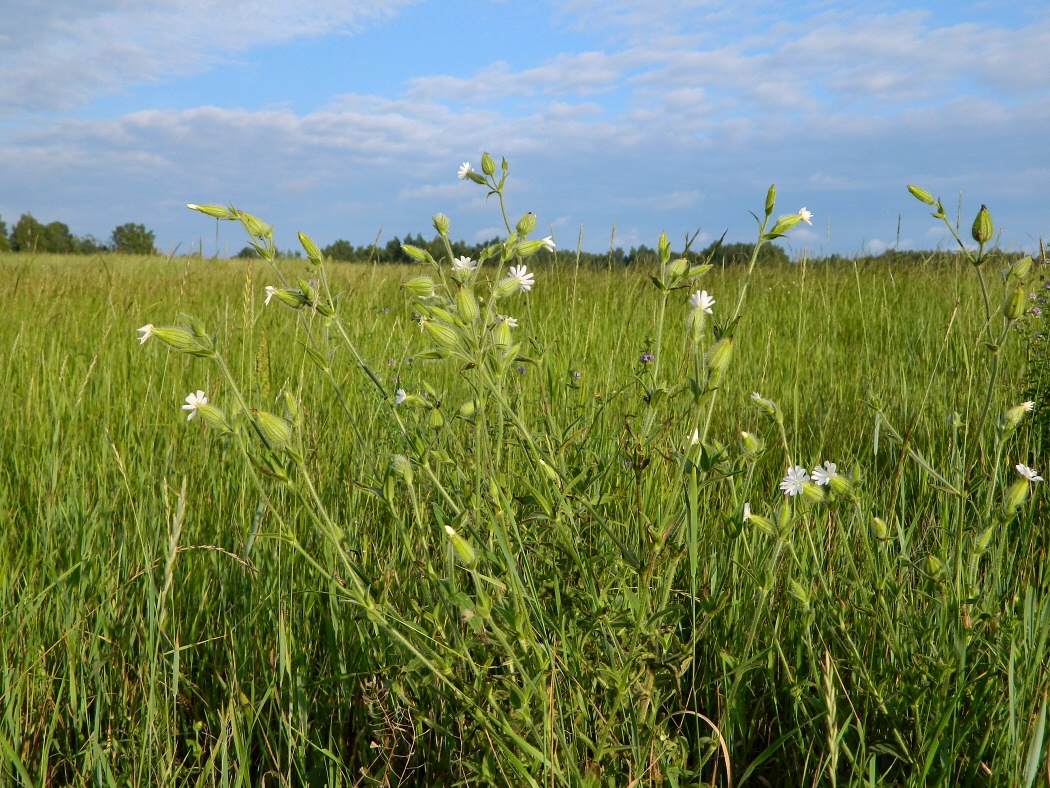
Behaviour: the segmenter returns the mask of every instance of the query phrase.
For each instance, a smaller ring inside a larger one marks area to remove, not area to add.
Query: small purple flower
[[[525,365],[520,365],[516,367],[516,371],[521,375],[525,375],[527,371],[527,369]]]
[[[1033,301],[1035,301],[1037,297],[1036,293],[1032,293],[1028,294],[1028,300]]]
[[[570,374],[574,380],[578,380],[582,378],[582,373],[578,371],[574,371]]]
[[[1048,290],[1050,290],[1050,280],[1046,281],[1045,281],[1043,285],[1043,289]]]
[[[651,353],[644,353],[640,358],[640,362],[643,364],[648,364],[655,360],[655,355]]]
[[[1031,308],[1031,314],[1035,317],[1040,317],[1042,313],[1042,309],[1038,306]]]

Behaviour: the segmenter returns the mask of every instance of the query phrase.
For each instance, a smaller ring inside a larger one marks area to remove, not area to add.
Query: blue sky
[[[215,253],[214,226],[184,203],[231,203],[274,224],[279,247],[292,249],[298,229],[324,245],[342,237],[358,245],[429,230],[433,212],[450,216],[453,236],[471,241],[491,238],[501,227],[497,208],[479,187],[455,178],[460,162],[478,163],[483,149],[510,161],[509,204],[514,217],[531,209],[563,249],[577,246],[600,252],[610,244],[654,246],[662,230],[675,240],[700,229],[701,239],[751,240],[768,184],[777,183],[780,213],[811,209],[814,223],[791,234],[790,254],[880,252],[899,241],[903,249],[947,246],[946,235],[904,188],[911,181],[941,196],[953,217],[961,197],[966,228],[982,202],[990,208],[1005,247],[1034,249],[1050,223],[1050,6],[1017,2],[842,3],[688,0],[531,2],[386,0],[211,3],[203,0],[51,0],[47,3],[0,0],[0,216],[10,227],[23,212],[105,240],[116,225],[139,221],[155,231],[159,249]],[[219,251],[237,252],[245,242],[232,224],[223,226]]]

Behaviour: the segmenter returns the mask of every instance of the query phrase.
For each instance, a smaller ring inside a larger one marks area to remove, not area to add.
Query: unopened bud
[[[994,534],[995,524],[989,526],[980,534],[975,542],[975,552],[980,555],[987,551]]]
[[[678,258],[673,261],[670,264],[667,268],[668,277],[673,280],[678,279],[687,274],[689,267],[688,259],[683,258]]]
[[[493,176],[496,170],[496,166],[493,160],[486,151],[482,156],[481,167],[484,174],[488,176]]]
[[[935,556],[929,554],[924,561],[924,571],[935,580],[941,579],[945,572],[945,568],[943,562]]]
[[[1015,512],[1027,499],[1030,487],[1030,481],[1026,478],[1021,478],[1016,481],[1008,488],[1003,507],[1005,515],[1012,517]]]
[[[184,351],[198,349],[200,346],[199,342],[187,331],[181,328],[172,327],[166,328],[163,327],[159,328],[153,327],[149,335],[155,337],[162,342],[170,347],[177,350]]]
[[[468,420],[473,418],[476,413],[476,405],[475,401],[471,400],[460,406],[458,413],[459,417]]]
[[[206,205],[186,204],[188,209],[200,212],[218,219],[231,219],[236,218],[236,213],[231,209],[223,206],[215,205]]]
[[[520,237],[524,237],[530,234],[535,229],[537,221],[535,213],[528,212],[520,218],[517,224],[516,229]]]
[[[885,521],[879,517],[874,517],[872,523],[872,528],[875,538],[880,541],[887,541],[889,538],[889,530]]]
[[[765,204],[765,213],[766,219],[772,215],[775,206],[776,192],[775,185],[771,185],[768,189]]]
[[[716,343],[707,354],[706,361],[708,368],[714,373],[719,374],[725,371],[728,367],[732,358],[733,344],[733,337],[727,337]]]
[[[445,420],[439,408],[435,407],[431,409],[428,425],[432,430],[439,430],[444,426]]]
[[[975,241],[982,245],[991,240],[994,235],[994,225],[990,213],[985,205],[982,205],[974,221],[972,228],[972,236]]]
[[[420,298],[430,298],[434,293],[434,281],[428,276],[419,276],[407,281],[401,285],[401,288],[407,290],[414,295]]]
[[[273,446],[278,447],[284,446],[290,441],[292,434],[291,424],[283,418],[269,412],[258,410],[253,410],[256,421],[262,432]]]
[[[308,236],[301,232],[299,232],[298,237],[303,248],[310,260],[316,263],[320,263],[322,256],[321,252],[317,246]]]
[[[812,482],[804,482],[802,488],[803,496],[812,502],[817,503],[823,502],[825,499],[825,493],[822,487]]]
[[[849,479],[842,475],[835,475],[830,480],[829,484],[831,488],[838,496],[846,498],[851,497],[853,490],[853,484]]]
[[[741,445],[744,452],[749,458],[753,459],[761,455],[764,450],[764,443],[759,437],[751,433],[745,431],[741,433]]]
[[[1011,264],[1009,271],[1009,276],[1018,279],[1024,279],[1029,273],[1033,264],[1033,259],[1029,256],[1025,256]]]
[[[445,347],[452,347],[457,344],[457,336],[454,330],[449,326],[433,321],[426,321],[424,327],[427,332],[436,343]]]
[[[1024,313],[1026,298],[1026,294],[1024,288],[1019,281],[1014,289],[1008,296],[1004,304],[1003,309],[1004,316],[1011,321],[1018,320]]]
[[[398,454],[393,457],[391,461],[391,468],[394,473],[408,484],[412,485],[413,477],[412,463],[406,456]]]
[[[461,563],[468,568],[473,566],[476,560],[476,554],[471,545],[450,526],[446,525],[445,530],[451,541],[454,549]]]
[[[238,210],[238,217],[249,234],[253,237],[259,239],[264,239],[272,237],[272,227],[253,216]]]
[[[926,204],[932,206],[936,206],[937,203],[933,196],[928,192],[914,185],[908,185],[907,188],[910,193],[917,199]]]
[[[478,304],[473,294],[469,288],[461,286],[457,294],[457,310],[460,318],[467,324],[472,323],[479,317],[479,309]]]
[[[448,217],[442,213],[437,213],[432,218],[433,225],[436,231],[443,237],[447,236],[450,225],[450,221]]]

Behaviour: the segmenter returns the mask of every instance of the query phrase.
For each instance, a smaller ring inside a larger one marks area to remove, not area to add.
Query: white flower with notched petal
[[[154,324],[148,324],[137,329],[140,334],[139,341],[140,345],[145,343],[153,334]]]
[[[713,314],[712,308],[716,301],[706,290],[700,290],[690,296],[690,303],[693,309],[709,314]]]
[[[798,214],[801,219],[801,221],[809,225],[813,225],[812,224],[811,220],[814,214],[804,207],[803,207]]]
[[[534,284],[535,279],[534,274],[527,271],[527,266],[522,265],[520,266],[512,266],[509,270],[509,277],[514,280],[519,290],[526,292],[531,290]]]
[[[812,475],[813,481],[819,486],[829,485],[832,479],[837,478],[837,465],[829,461],[825,461],[822,467],[818,466],[813,470]]]
[[[458,179],[466,179],[472,168],[470,162],[463,162],[459,168],[458,173]]]
[[[265,296],[265,305],[269,305],[273,297],[277,291],[277,288],[269,285],[265,287],[266,298]]]
[[[548,236],[542,239],[542,243],[544,247],[548,251],[553,253],[556,249],[555,243],[552,236]]]
[[[407,398],[407,392],[403,389],[398,389],[396,392],[395,403],[395,407],[399,405],[404,402]]]
[[[515,318],[508,316],[502,315],[498,315],[498,320],[505,324],[509,328],[515,328],[518,326],[518,322]]]
[[[477,262],[473,261],[470,257],[464,256],[453,259],[453,271],[460,274],[469,274],[477,268]]]
[[[752,517],[751,508],[749,502],[745,502],[743,506],[743,510],[742,517],[743,521],[748,522]]]
[[[1018,464],[1014,467],[1020,475],[1031,482],[1040,482],[1044,481],[1043,477],[1039,475],[1037,471],[1023,464]]]
[[[787,474],[779,485],[779,488],[788,496],[795,496],[804,491],[804,484],[810,481],[810,477],[805,468],[801,466],[795,466],[788,469]]]
[[[208,398],[202,390],[199,390],[194,393],[189,394],[185,400],[187,404],[183,405],[182,409],[189,412],[186,420],[192,420],[197,413],[200,406],[209,404]]]

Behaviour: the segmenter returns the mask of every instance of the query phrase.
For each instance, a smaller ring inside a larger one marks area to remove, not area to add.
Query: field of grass
[[[985,263],[993,320],[987,322],[974,269],[958,255],[938,254],[916,267],[868,261],[690,272],[577,269],[565,252],[528,257],[536,286],[498,299],[516,328],[485,310],[498,255],[460,287],[449,268],[349,266],[277,260],[284,282],[265,261],[0,256],[0,366],[6,417],[0,424],[0,770],[4,784],[195,785],[1047,785],[1046,723],[1050,668],[1049,514],[1043,485],[1017,474],[1016,463],[1047,471],[1045,448],[1025,409],[1026,346],[1000,315],[1003,292],[996,260]],[[777,488],[788,466],[817,467],[834,461],[839,480],[788,498]],[[707,323],[690,339],[689,294],[702,287],[716,299]],[[713,349],[746,281],[748,290],[730,344]],[[150,323],[184,332],[139,343],[136,329]],[[299,310],[266,295],[268,285],[309,302]],[[210,401],[193,411],[179,408],[199,389]]]

